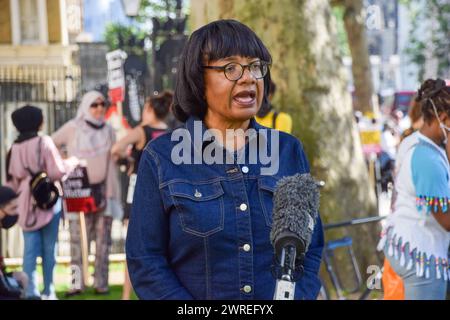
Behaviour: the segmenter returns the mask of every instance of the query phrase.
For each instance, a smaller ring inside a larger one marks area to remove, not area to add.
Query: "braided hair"
[[[418,91],[418,94],[415,100],[421,103],[423,117],[425,122],[430,123],[436,116],[434,111],[433,102],[438,114],[444,112],[450,117],[450,86],[447,86],[446,81],[441,79],[428,79],[423,83]]]

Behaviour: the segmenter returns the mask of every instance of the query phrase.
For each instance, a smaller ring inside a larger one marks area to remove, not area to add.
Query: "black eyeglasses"
[[[103,101],[99,103],[93,103],[89,106],[92,108],[98,108],[96,107],[100,106],[104,108],[106,105],[104,101]]]
[[[231,81],[235,81],[239,80],[242,76],[244,72],[245,68],[248,68],[250,72],[255,79],[261,79],[267,74],[270,63],[263,61],[255,61],[247,65],[243,65],[236,62],[232,62],[227,64],[223,66],[202,66],[207,69],[222,70],[224,73],[226,78]]]

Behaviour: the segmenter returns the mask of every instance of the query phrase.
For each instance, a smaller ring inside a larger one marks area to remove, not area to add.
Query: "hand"
[[[117,144],[114,144],[111,149],[111,155],[113,156],[117,156],[119,150],[118,149]]]
[[[73,156],[72,157],[64,159],[63,162],[65,169],[66,173],[70,173],[80,164],[80,160],[77,158]]]
[[[72,156],[72,157],[65,159],[65,161],[68,165],[75,166],[79,165],[80,161],[77,157]]]
[[[120,159],[119,155],[115,154],[116,153],[111,153],[112,160],[116,163],[118,163]]]
[[[133,175],[134,169],[134,165],[135,165],[134,161],[130,161],[132,162],[129,162],[129,166],[127,171],[127,175],[130,176],[131,176],[132,173]]]
[[[112,147],[110,152],[111,152],[112,159],[116,162],[125,155],[123,153],[120,149],[118,144],[114,144]]]

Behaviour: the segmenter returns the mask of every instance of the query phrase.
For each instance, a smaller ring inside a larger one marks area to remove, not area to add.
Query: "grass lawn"
[[[60,286],[59,291],[57,287],[57,296],[59,300],[121,300],[122,294],[122,285],[110,285],[110,291],[109,295],[96,295],[93,288],[89,288],[81,295],[76,296],[68,298],[67,299],[64,295],[68,288],[67,286]],[[138,300],[134,292],[131,296],[131,300]]]
[[[82,295],[75,296],[68,298],[64,297],[65,292],[69,290],[70,280],[70,275],[71,273],[69,265],[62,265],[60,264],[56,265],[54,273],[54,280],[57,298],[61,300],[121,300],[124,271],[125,266],[123,262],[114,262],[110,264],[109,270],[110,276],[110,293],[107,295],[95,295],[93,287],[87,287],[85,291]],[[37,265],[37,270],[38,282],[41,293],[43,289],[42,274],[42,269],[41,265]],[[94,267],[90,265],[89,272],[92,276],[94,272]],[[133,292],[130,298],[132,300],[138,300],[134,292]],[[10,268],[11,272],[15,270],[20,271],[20,268]]]

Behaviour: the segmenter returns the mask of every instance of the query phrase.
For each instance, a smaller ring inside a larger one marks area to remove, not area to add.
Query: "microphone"
[[[274,300],[293,300],[294,298],[296,276],[294,275],[301,269],[305,254],[310,244],[315,224],[317,219],[319,206],[319,184],[313,179],[309,173],[298,174],[280,179],[275,189],[273,201],[274,203],[272,227],[270,237],[271,242],[274,248],[277,265],[279,272],[275,272],[277,280],[275,292],[274,296]]]

